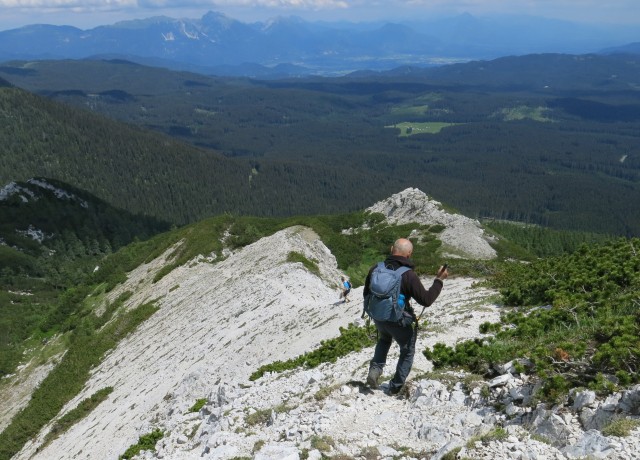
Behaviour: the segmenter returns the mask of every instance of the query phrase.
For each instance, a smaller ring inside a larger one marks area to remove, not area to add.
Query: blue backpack
[[[400,293],[402,275],[411,269],[407,267],[402,266],[395,270],[386,267],[384,262],[379,262],[371,273],[369,287],[369,293],[364,302],[364,310],[373,320],[397,322],[402,318],[405,305],[404,298]]]

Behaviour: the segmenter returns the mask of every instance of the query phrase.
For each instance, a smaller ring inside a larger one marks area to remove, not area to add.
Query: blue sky
[[[263,20],[277,16],[296,15],[308,20],[346,20],[357,22],[381,20],[426,19],[449,16],[466,12],[479,16],[489,16],[497,14],[521,14],[591,23],[640,25],[640,0],[160,0],[159,0],[0,0],[0,31],[36,23],[72,25],[84,29],[128,19],[143,18],[160,15],[178,18],[198,18],[210,10],[219,11],[235,19],[246,21]]]

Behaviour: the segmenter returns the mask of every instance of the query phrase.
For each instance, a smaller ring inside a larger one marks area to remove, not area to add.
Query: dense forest
[[[640,214],[628,204],[640,201],[640,158],[639,154],[640,96],[632,89],[637,71],[636,59],[542,55],[444,67],[430,71],[271,81],[217,78],[141,66],[123,61],[48,61],[33,63],[8,63],[0,67],[0,75],[12,83],[65,104],[53,104],[15,89],[3,89],[1,114],[13,122],[1,125],[0,136],[4,141],[2,181],[41,175],[68,181],[132,212],[145,212],[181,224],[224,212],[270,216],[350,211],[364,207],[411,185],[473,217],[516,220],[558,228],[631,236],[640,234]],[[429,133],[398,136],[400,123],[405,126],[437,124],[442,127]],[[126,122],[129,127],[88,114],[86,110]],[[571,78],[580,84],[571,90]]]
[[[376,180],[362,172],[340,170],[329,165],[325,167],[305,164],[296,164],[275,160],[257,164],[245,159],[227,158],[217,153],[197,148],[156,133],[142,130],[36,96],[14,88],[0,89],[0,116],[11,122],[0,124],[0,136],[5,147],[0,154],[3,164],[1,173],[4,183],[40,176],[61,180],[87,190],[114,205],[132,212],[151,215],[180,224],[223,213],[267,215],[290,215],[314,212],[334,212],[340,209],[361,207],[372,202],[366,190],[357,190],[364,185],[375,186]],[[390,181],[380,178],[381,197],[398,190]],[[345,196],[358,198],[345,204]]]

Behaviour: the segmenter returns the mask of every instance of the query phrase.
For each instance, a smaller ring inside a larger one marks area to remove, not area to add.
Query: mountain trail
[[[334,257],[313,231],[302,227],[293,227],[264,238],[213,264],[202,260],[184,264],[154,283],[153,277],[167,262],[173,249],[131,272],[127,282],[110,294],[114,299],[127,290],[135,293],[126,303],[128,309],[154,299],[159,310],[135,331],[119,343],[93,372],[83,391],[67,404],[61,415],[100,389],[110,386],[114,388],[110,396],[85,418],[38,452],[51,423],[15,458],[94,458],[115,459],[153,427],[160,426],[176,435],[185,413],[199,398],[212,398],[216,391],[246,387],[261,389],[266,382],[286,381],[281,375],[263,379],[255,386],[247,378],[262,365],[296,357],[319,346],[321,341],[338,336],[338,329],[359,320],[361,312],[361,288],[353,289],[350,303],[338,303],[340,274]],[[498,316],[492,305],[478,315],[464,309],[471,298],[481,299],[491,295],[490,291],[474,289],[472,279],[447,280],[445,290],[434,306],[424,314],[428,320],[419,343],[420,349],[439,340],[451,343],[476,331],[478,323]],[[340,360],[341,368],[317,370],[328,375],[303,392],[308,395],[328,386],[363,379],[372,348]],[[267,393],[258,396],[260,408],[269,403],[278,404],[290,393],[286,388],[271,388]],[[291,251],[300,254],[318,265],[318,274],[311,273],[300,263],[286,262]],[[418,352],[413,373],[427,372],[432,365]],[[291,382],[291,388],[300,391],[304,386]],[[389,361],[397,359],[397,351],[392,350]],[[346,418],[338,424],[351,423]]]

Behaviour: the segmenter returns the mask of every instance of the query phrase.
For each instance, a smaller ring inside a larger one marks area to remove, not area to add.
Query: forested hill
[[[409,81],[420,81],[451,86],[486,87],[503,90],[523,89],[556,95],[558,91],[569,91],[576,95],[588,91],[603,93],[610,91],[630,91],[637,84],[640,71],[640,54],[623,54],[605,55],[591,54],[581,55],[559,54],[533,54],[522,56],[509,56],[487,61],[475,61],[430,68],[405,67],[377,74],[394,79],[402,77]],[[352,75],[354,77],[367,77],[365,73]]]
[[[226,158],[210,150],[203,150],[159,134],[142,130],[14,88],[2,88],[0,94],[0,138],[2,146],[0,180],[3,185],[15,180],[26,180],[35,176],[47,177],[63,181],[88,191],[118,207],[132,212],[154,216],[180,224],[223,213],[263,215],[288,215],[311,213],[327,213],[348,208],[363,207],[373,199],[367,188],[379,180],[380,188],[372,195],[381,196],[399,187],[391,181],[353,171],[347,172],[334,165],[314,166],[276,161],[255,163],[247,159]]]
[[[432,77],[422,74],[261,81],[217,78],[147,67],[122,61],[13,62],[0,66],[0,75],[16,86],[80,108],[82,112],[7,90],[0,135],[6,167],[0,173],[3,182],[40,175],[60,179],[90,191],[120,208],[147,213],[181,223],[224,212],[269,216],[349,212],[413,186],[470,217],[515,220],[556,228],[632,236],[640,235],[640,210],[628,204],[640,202],[640,94],[637,90],[638,65],[632,58],[593,56],[535,55],[441,67]],[[88,110],[139,127],[134,129],[84,112]]]
[[[0,239],[8,248],[17,250],[28,257],[38,257],[44,255],[49,250],[53,250],[57,256],[65,257],[69,251],[76,253],[71,258],[86,254],[96,255],[109,253],[137,239],[143,240],[158,233],[169,230],[170,224],[151,217],[136,215],[115,208],[107,203],[84,191],[59,181],[42,178],[34,178],[24,182],[13,182],[0,189]],[[1,269],[6,261],[0,260]]]
[[[143,240],[171,228],[168,223],[119,210],[90,194],[64,183],[49,179],[35,178],[25,182],[12,182],[0,188],[0,307],[0,376],[10,375],[23,357],[23,341],[36,332],[50,338],[58,324],[69,318],[70,308],[77,300],[69,293],[65,306],[58,308],[58,300],[64,290],[83,283],[103,257],[134,241]]]

